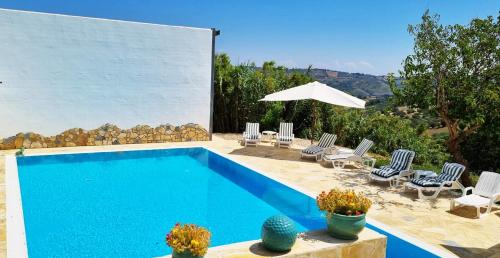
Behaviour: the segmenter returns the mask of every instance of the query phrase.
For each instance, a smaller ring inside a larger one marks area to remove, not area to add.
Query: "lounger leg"
[[[450,203],[450,211],[454,210],[455,206],[455,201],[453,198]]]
[[[481,218],[480,207],[476,207],[477,211],[477,218]]]
[[[434,193],[435,194],[430,197],[433,199],[437,198],[437,197],[441,190],[442,189],[440,189],[438,190]]]
[[[332,160],[332,165],[334,169],[343,169],[345,167],[345,163],[344,161],[336,160]]]
[[[418,193],[418,198],[421,199],[425,199],[425,197],[422,192],[422,189],[417,189]]]
[[[490,203],[487,208],[486,212],[487,214],[491,213],[491,210],[493,205],[494,204]]]
[[[418,189],[418,195],[419,199],[427,200],[431,199],[435,199],[438,195],[440,193],[441,189],[436,190],[434,193],[434,194],[428,196],[423,194],[423,190],[422,189]]]

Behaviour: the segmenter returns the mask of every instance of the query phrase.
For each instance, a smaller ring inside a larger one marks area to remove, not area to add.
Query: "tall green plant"
[[[391,88],[399,102],[409,106],[436,112],[446,125],[449,135],[447,146],[455,161],[468,166],[468,162],[462,152],[461,144],[470,136],[478,131],[486,121],[487,114],[493,112],[489,118],[499,120],[500,114],[496,111],[500,105],[500,15],[495,19],[491,16],[485,19],[474,19],[466,26],[458,25],[444,26],[439,23],[439,15],[432,16],[427,12],[423,15],[421,24],[410,25],[408,30],[414,38],[414,53],[408,56],[403,63],[403,69],[400,73],[403,80],[401,89],[392,83]],[[462,174],[462,182],[466,185],[471,185],[468,170]]]

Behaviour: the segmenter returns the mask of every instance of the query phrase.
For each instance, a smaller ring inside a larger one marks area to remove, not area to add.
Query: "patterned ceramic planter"
[[[327,223],[328,229],[327,231],[330,236],[340,239],[350,240],[354,240],[358,238],[358,234],[362,231],[365,226],[366,222],[365,218],[365,214],[354,216],[349,216],[338,214],[332,213],[334,214],[328,214],[327,219]]]
[[[297,232],[294,222],[289,218],[285,216],[281,215],[277,215],[269,218],[265,221],[262,227],[261,234],[263,244],[266,249],[273,251],[279,252],[290,251],[296,240]]]
[[[178,253],[174,251],[172,254],[172,258],[203,258],[203,256],[197,256],[192,254],[191,252],[187,251],[180,253]]]

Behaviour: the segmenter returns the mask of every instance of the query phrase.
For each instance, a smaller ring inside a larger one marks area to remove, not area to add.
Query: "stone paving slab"
[[[213,140],[208,142],[192,142],[97,146],[26,150],[26,153],[48,153],[135,149],[158,148],[176,146],[205,146],[230,156],[237,161],[247,164],[288,184],[315,194],[333,187],[348,188],[365,192],[374,203],[367,216],[424,242],[461,257],[499,257],[500,251],[500,209],[495,208],[492,214],[481,219],[474,218],[475,209],[466,207],[449,212],[449,200],[457,196],[446,192],[440,195],[436,200],[426,201],[417,199],[416,192],[390,188],[385,184],[369,183],[367,177],[368,171],[358,167],[348,166],[344,169],[334,169],[325,164],[321,164],[313,161],[300,159],[299,149],[306,145],[306,141],[300,141],[291,149],[277,149],[269,144],[265,144],[255,147],[242,147],[232,135],[214,135]],[[0,255],[5,256],[6,248],[5,219],[5,167],[3,155],[16,153],[12,151],[0,151]]]
[[[295,258],[355,258],[360,257],[381,258],[385,258],[386,250],[386,237],[374,231],[365,228],[359,235],[358,239],[354,241],[336,239],[329,236],[323,231],[313,231],[300,234],[290,252],[272,252],[265,249],[260,240],[242,242],[218,247],[210,248],[204,258],[247,258],[270,257]],[[164,258],[171,258],[170,254]]]

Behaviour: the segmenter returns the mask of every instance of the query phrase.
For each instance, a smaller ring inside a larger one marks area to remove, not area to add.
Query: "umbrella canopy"
[[[259,101],[281,101],[304,100],[310,99],[319,101],[335,105],[347,107],[358,108],[365,109],[365,101],[358,98],[352,96],[342,91],[336,89],[325,84],[316,81],[310,83],[292,88],[277,92],[267,95]]]
[[[315,101],[319,101],[339,106],[364,109],[365,107],[365,101],[350,95],[320,82],[315,81],[313,82],[267,95],[259,101],[282,101],[305,100],[313,100],[312,105],[313,112],[312,117],[313,125],[311,129],[311,144],[313,143],[314,133],[314,126],[316,123],[315,109],[316,109]]]

